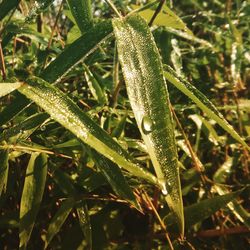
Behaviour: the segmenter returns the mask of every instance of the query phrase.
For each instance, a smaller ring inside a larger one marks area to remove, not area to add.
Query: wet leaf
[[[57,88],[37,77],[33,77],[28,80],[28,84],[24,84],[19,90],[24,95],[32,100],[45,110],[55,120],[70,131],[82,141],[92,147],[115,163],[134,174],[135,176],[143,178],[154,184],[158,183],[155,177],[150,173],[131,161],[129,156],[126,151],[103,130],[94,122],[92,121],[90,117],[83,112],[73,101]]]
[[[43,153],[39,154],[34,152],[31,156],[26,172],[26,175],[21,199],[20,210],[20,220],[19,235],[20,241],[19,248],[26,248],[32,232],[33,227],[35,223],[36,217],[39,210],[42,199],[45,186],[46,179],[47,173],[47,156]]]
[[[209,117],[214,120],[226,131],[236,140],[249,150],[250,150],[250,148],[243,139],[234,129],[225,119],[223,116],[211,102],[208,98],[197,89],[185,79],[178,76],[174,70],[170,67],[166,65],[164,67],[164,75],[166,79],[187,96],[194,102],[196,103],[198,107],[202,109],[207,115]]]
[[[56,59],[49,64],[41,74],[41,78],[49,82],[53,82],[58,81],[65,75],[77,64],[82,61],[97,48],[100,43],[111,34],[112,30],[112,26],[110,21],[104,21],[96,25],[82,36],[67,47],[62,53],[58,55]]]
[[[168,93],[163,75],[162,65],[160,60],[160,56],[157,49],[151,33],[144,19],[137,15],[132,15],[125,19],[114,19],[113,23],[115,35],[117,42],[118,54],[126,84],[129,99],[140,131],[155,169],[158,178],[162,185],[163,194],[167,194],[166,199],[170,208],[173,210],[178,219],[178,225],[182,234],[184,230],[184,223],[182,201],[179,176],[179,168],[172,115],[170,110]]]
[[[91,0],[77,0],[79,1],[71,0],[67,0],[69,6],[72,14],[78,26],[82,33],[86,32],[88,29],[92,28],[93,24],[93,18],[92,13]]]

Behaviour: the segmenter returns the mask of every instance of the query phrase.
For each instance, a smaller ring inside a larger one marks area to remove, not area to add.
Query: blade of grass
[[[13,9],[17,7],[20,1],[21,0],[3,0],[0,5],[0,21]]]
[[[9,154],[9,150],[5,149],[0,149],[0,197],[3,191],[4,193],[6,190],[8,175],[8,171],[9,167],[8,162]]]
[[[0,83],[0,98],[8,94],[9,94],[21,86],[22,84],[21,82],[18,82],[14,83]]]

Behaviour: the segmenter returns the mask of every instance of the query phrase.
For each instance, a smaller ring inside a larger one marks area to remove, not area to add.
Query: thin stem
[[[167,230],[166,226],[160,217],[160,216],[151,200],[147,194],[143,189],[142,191],[146,199],[153,211],[163,230],[164,230],[165,236],[169,244],[171,250],[174,250],[173,246],[168,233]]]
[[[3,53],[1,39],[0,42],[0,61],[1,65],[2,77],[4,81],[6,78],[6,71],[4,57]]]
[[[153,23],[159,13],[160,13],[163,6],[165,2],[165,0],[161,0],[159,4],[152,17],[150,21],[149,22],[149,26],[152,26]]]
[[[122,18],[123,17],[117,9],[111,0],[105,0],[108,5],[109,5],[119,18]]]

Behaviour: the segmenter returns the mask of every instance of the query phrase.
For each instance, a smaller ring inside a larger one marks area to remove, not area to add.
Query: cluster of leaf
[[[47,249],[237,249],[247,249],[250,221],[247,203],[249,194],[249,147],[245,138],[250,137],[248,87],[250,64],[249,20],[250,6],[246,1],[227,2],[226,6],[220,1],[207,1],[191,0],[180,3],[160,1],[112,1],[70,0],[64,1],[42,0],[35,1],[1,0],[0,5],[0,64],[1,68],[0,85],[0,210],[0,242],[4,249]]]

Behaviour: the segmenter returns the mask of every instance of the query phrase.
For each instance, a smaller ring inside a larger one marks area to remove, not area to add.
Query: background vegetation
[[[249,92],[250,70],[250,1],[232,0],[203,1],[199,0],[171,1],[105,1],[1,0],[0,5],[0,63],[1,67],[0,86],[0,249],[7,249],[138,249],[249,249],[249,229],[250,225],[249,204],[249,165],[250,107]],[[170,117],[165,128],[170,132],[165,135],[157,126],[165,122],[165,117]],[[139,117],[132,103],[145,110],[144,117]],[[165,89],[162,74],[166,78],[171,106],[168,102],[167,92],[157,90]],[[153,155],[161,148],[166,154],[161,158],[153,159]],[[178,154],[179,162],[168,162]],[[158,111],[160,107],[165,107],[160,115]],[[184,209],[184,220],[182,214],[182,198]],[[179,192],[179,178],[181,182],[181,191]],[[185,220],[185,234],[182,226]]]

